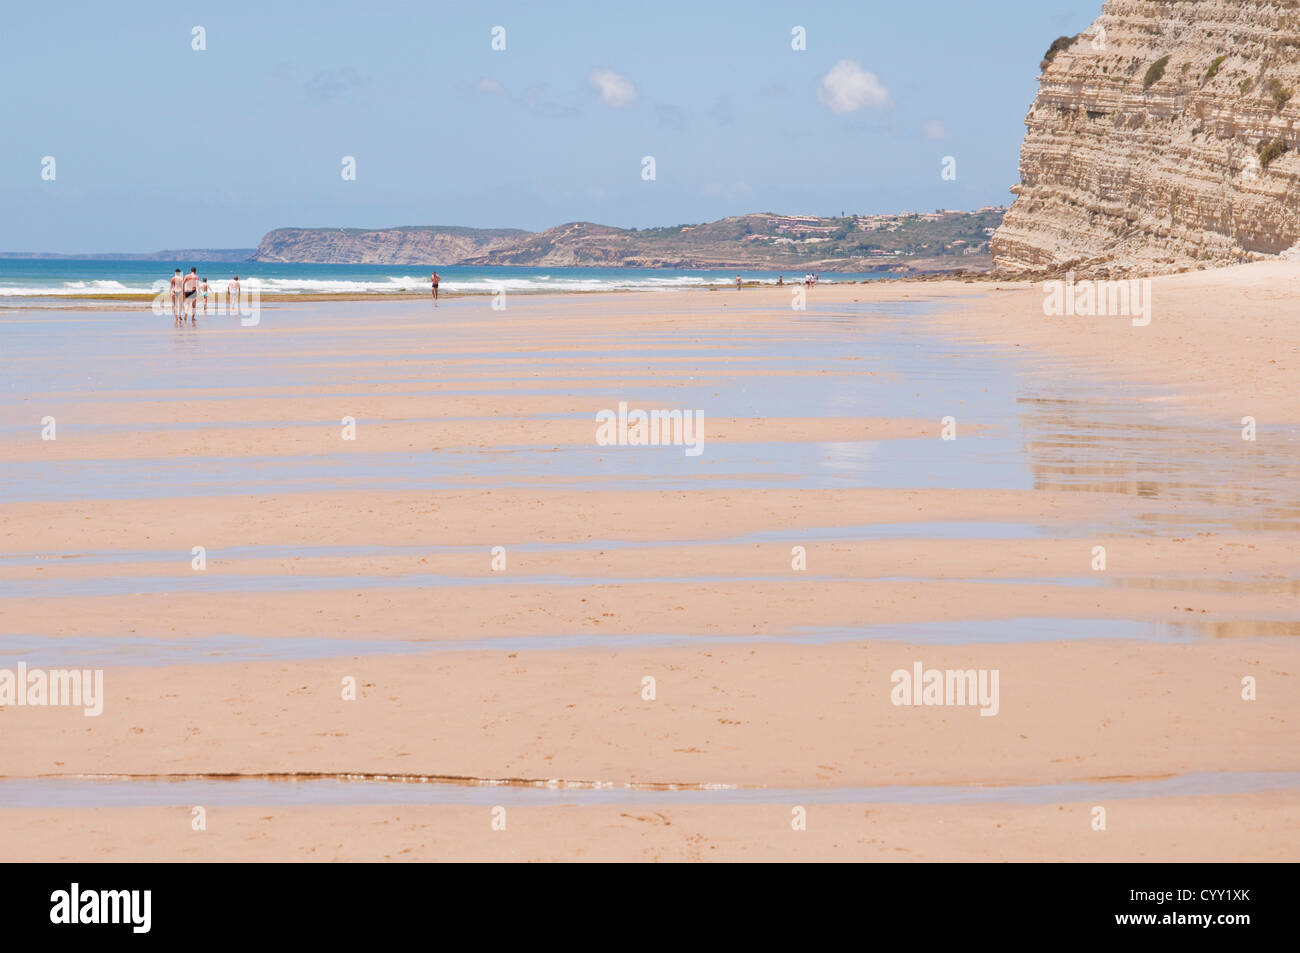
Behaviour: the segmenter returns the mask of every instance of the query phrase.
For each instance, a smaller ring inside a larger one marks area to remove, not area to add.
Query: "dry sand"
[[[507,809],[505,830],[492,829],[493,814],[488,807],[242,807],[208,810],[205,831],[193,831],[191,806],[152,809],[17,809],[0,812],[0,860],[55,861],[109,861],[129,857],[160,861],[627,861],[668,862],[733,861],[1004,862],[1293,861],[1300,849],[1300,831],[1294,798],[1272,794],[1106,801],[1107,830],[1093,830],[1093,805],[947,807],[895,805],[832,805],[807,807],[807,830],[793,831],[791,802],[757,806],[567,806]]]
[[[105,714],[88,718],[78,709],[15,708],[6,712],[9,728],[0,739],[0,775],[369,773],[621,783],[798,787],[912,784],[1037,784],[1234,770],[1297,769],[1295,742],[1300,652],[1294,640],[1230,639],[1176,646],[1124,641],[919,646],[888,640],[834,645],[706,642],[698,647],[450,652],[414,657],[348,657],[325,660],[172,666],[162,669],[116,668],[105,674]],[[983,716],[975,705],[953,708],[890,704],[891,674],[919,661],[928,669],[999,669],[1000,693],[996,716]],[[1260,701],[1242,702],[1240,680],[1255,677]],[[354,677],[359,697],[344,701],[343,684]],[[654,701],[641,697],[646,676],[655,679]]]

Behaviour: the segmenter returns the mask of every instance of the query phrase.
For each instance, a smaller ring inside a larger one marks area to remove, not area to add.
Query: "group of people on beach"
[[[816,285],[818,277],[815,273],[806,273],[802,282],[805,287],[810,287]],[[780,275],[776,283],[777,286],[785,286],[784,276]],[[737,276],[737,289],[741,287],[741,281],[740,276]]]
[[[804,275],[803,283],[805,287],[811,287],[817,283],[817,275],[812,273],[808,273]],[[735,281],[737,290],[741,290],[743,286],[742,276],[737,275]],[[776,283],[778,287],[785,287],[784,276],[780,275]]]
[[[196,267],[191,267],[190,272],[183,275],[180,268],[176,269],[170,283],[170,287],[175,325],[183,324],[187,316],[191,324],[195,324],[199,300],[202,299],[202,313],[207,314],[210,289],[207,278],[198,276]],[[240,296],[239,276],[235,275],[228,284],[226,290],[229,307],[237,312]]]
[[[183,274],[180,268],[176,269],[170,283],[170,287],[175,324],[179,326],[188,319],[191,324],[195,324],[200,300],[203,314],[207,314],[210,289],[208,280],[198,275],[196,267],[191,267],[189,273]],[[227,302],[231,311],[237,311],[240,298],[239,276],[235,275],[228,283],[226,290]],[[440,275],[434,270],[431,275],[431,297],[436,302],[439,296]],[[817,275],[810,273],[804,276],[803,285],[810,286],[817,284]],[[742,277],[738,275],[735,280],[738,291],[743,287]],[[777,282],[778,286],[785,285],[782,275]]]

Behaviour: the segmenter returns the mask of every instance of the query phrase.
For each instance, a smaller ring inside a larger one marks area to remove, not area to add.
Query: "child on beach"
[[[232,280],[228,283],[227,290],[227,310],[229,314],[237,314],[239,310],[240,287],[238,275],[235,275]]]
[[[209,291],[209,287],[207,279],[203,277],[201,285],[201,293],[203,304],[203,313],[207,314],[207,307]]]

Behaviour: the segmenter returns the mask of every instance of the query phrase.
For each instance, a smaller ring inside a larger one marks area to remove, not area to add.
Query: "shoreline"
[[[999,278],[991,273],[961,269],[947,271],[921,272],[900,274],[884,271],[877,276],[839,279],[834,272],[823,275],[817,287],[868,285],[880,283],[921,283],[960,281],[968,283],[995,282]],[[735,290],[734,281],[723,278],[709,283],[651,288],[550,289],[543,287],[507,291],[511,297],[560,297],[617,294],[669,294],[683,292],[723,292]],[[356,302],[430,300],[431,295],[428,291],[313,292],[260,292],[262,302]],[[9,301],[25,307],[44,301],[115,304],[150,303],[158,296],[154,293],[132,292],[60,292],[47,294],[0,296],[0,310],[14,307]],[[794,274],[780,287],[774,281],[745,279],[742,287],[751,290],[791,289],[803,285]],[[490,297],[496,293],[492,288],[477,291],[441,291],[438,301]],[[636,270],[652,278],[659,269],[626,269],[610,267],[610,271]],[[519,266],[521,271],[538,269]],[[661,269],[671,271],[683,269]]]
[[[1045,282],[1065,280],[1067,273],[1060,270],[1003,272],[995,268],[952,269],[899,272],[884,270],[871,277],[838,279],[835,272],[824,272],[818,287],[861,285],[954,283],[992,285],[1010,288],[1041,285]],[[266,292],[259,295],[262,302],[356,302],[430,300],[428,292],[377,292]],[[0,296],[0,310],[13,310],[10,300],[26,307],[41,301],[93,303],[112,305],[152,302],[157,296],[149,293],[130,292],[118,293],[77,293]],[[543,288],[508,291],[511,296],[530,297],[562,297],[612,294],[710,292],[734,290],[734,283],[724,278],[705,286],[552,290]],[[1289,264],[1282,259],[1269,258],[1250,262],[1199,264],[1171,272],[1125,272],[1104,278],[1081,277],[1079,281],[1125,282],[1228,273],[1249,265],[1284,266]],[[489,288],[481,291],[442,291],[438,300],[492,297],[495,292]],[[626,268],[622,266],[592,266],[613,271],[635,270],[651,277],[661,271],[715,270],[692,268]],[[742,287],[753,290],[771,290],[778,286],[771,280],[745,280]],[[785,288],[800,286],[796,267]],[[543,269],[548,266],[496,266],[518,268],[522,271]],[[322,263],[273,262],[278,265],[314,265]],[[754,271],[753,266],[737,265],[737,271]],[[410,268],[414,266],[395,264],[381,267]],[[20,258],[13,261],[43,260]],[[717,270],[730,270],[729,266],[722,266]]]
[[[293,293],[259,293],[262,302],[359,302],[432,300],[429,292],[315,292]],[[562,297],[613,294],[664,294],[734,290],[735,285],[720,281],[711,286],[702,287],[628,288],[553,290],[543,289],[509,290],[510,297]],[[153,302],[157,295],[140,293],[106,294],[58,294],[0,297],[0,309],[9,299],[26,305],[45,300],[62,301],[101,302],[112,304]],[[479,292],[441,292],[438,301],[489,298],[495,293],[492,289]],[[882,278],[866,280],[827,281],[822,284],[853,285],[900,279]],[[749,281],[742,286],[751,289],[766,289],[778,287],[773,283]],[[795,287],[797,282],[787,282],[784,287]]]

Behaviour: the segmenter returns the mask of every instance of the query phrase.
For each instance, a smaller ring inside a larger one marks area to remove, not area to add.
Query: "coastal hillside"
[[[297,263],[369,264],[457,263],[501,249],[511,248],[531,233],[514,229],[478,229],[453,226],[433,227],[408,226],[373,230],[354,228],[283,228],[265,234],[250,261]]]
[[[350,264],[511,265],[556,267],[731,268],[808,270],[823,272],[929,272],[988,269],[991,265],[989,242],[1006,209],[990,206],[976,211],[943,211],[886,215],[851,215],[835,218],[757,214],[726,218],[716,222],[647,229],[625,229],[584,222],[570,223],[536,233],[519,230],[429,226],[370,229],[283,228],[267,233],[253,256],[253,261]]]
[[[1080,273],[1164,272],[1271,257],[1287,252],[1300,238],[1300,157],[1296,156],[1300,82],[1300,4],[1260,0],[1107,0],[1098,19],[1084,33],[1054,41],[1043,62],[1038,95],[1028,113],[1015,200],[993,240],[993,257],[997,268],[1014,273],[1072,269]]]

